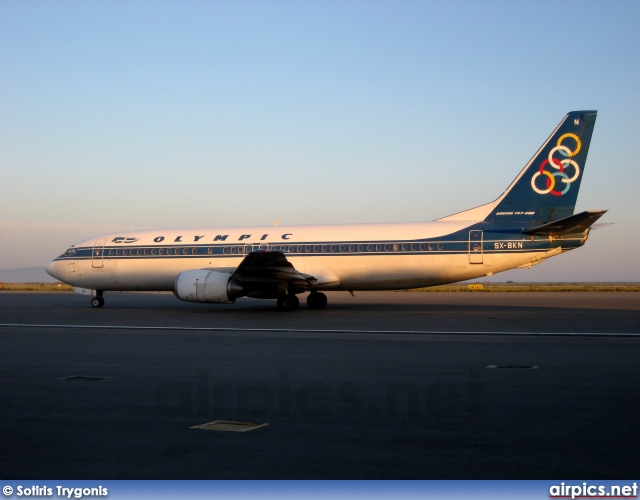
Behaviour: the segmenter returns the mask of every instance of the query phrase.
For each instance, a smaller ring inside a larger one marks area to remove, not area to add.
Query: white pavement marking
[[[594,337],[640,337],[640,333],[604,332],[520,332],[498,331],[441,331],[419,330],[360,330],[338,329],[314,329],[302,328],[298,329],[286,328],[255,328],[249,327],[245,328],[229,327],[191,327],[177,326],[173,327],[159,326],[98,325],[32,324],[0,324],[0,327],[33,328],[86,329],[119,330],[142,330],[165,331],[200,331],[223,332],[246,332],[269,333],[311,333],[334,334],[397,334],[430,335],[490,335],[513,336],[571,336]]]

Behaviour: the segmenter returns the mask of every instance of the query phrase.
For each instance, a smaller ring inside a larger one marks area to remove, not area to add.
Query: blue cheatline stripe
[[[395,242],[341,243],[332,244],[310,243],[285,245],[266,244],[261,248],[281,251],[288,256],[329,256],[402,255],[463,255],[469,253],[469,242],[465,240],[449,241],[443,240],[430,243]],[[71,256],[60,255],[56,260],[83,260],[96,258],[117,259],[130,259],[147,258],[151,259],[168,258],[223,258],[244,257],[246,247],[242,245],[227,245],[195,244],[179,246],[134,246],[130,247],[110,246],[96,251],[94,256],[94,247],[81,247]],[[548,239],[531,241],[502,239],[504,240],[484,240],[482,252],[486,254],[497,254],[547,251],[551,249]],[[563,239],[563,247],[578,246],[581,238]],[[135,251],[136,255],[113,255],[113,252]],[[158,252],[162,250],[163,254],[137,254],[138,250]],[[401,249],[405,245],[419,248]],[[231,249],[236,249],[236,253],[231,253]],[[378,249],[379,245],[388,248]],[[369,251],[368,247],[377,247]],[[170,251],[181,253],[163,253]],[[504,248],[495,247],[502,244]],[[188,252],[184,253],[185,248]]]
[[[385,253],[366,252],[361,253],[357,252],[347,253],[285,253],[285,257],[316,257],[320,256],[329,257],[343,257],[348,256],[353,257],[357,256],[361,257],[390,256],[422,256],[469,255],[469,251],[438,251],[419,253],[407,252],[397,251],[399,252]],[[96,256],[95,260],[142,260],[147,259],[151,260],[172,259],[219,259],[242,258],[246,256],[242,254],[187,254],[185,255],[145,255],[123,256]],[[552,249],[548,249],[526,250],[492,251],[484,251],[482,255],[513,253],[543,253]],[[95,257],[89,256],[84,257],[62,258],[54,259],[62,261],[66,260],[85,261],[90,261]]]
[[[264,333],[295,333],[328,334],[391,334],[422,335],[466,335],[479,336],[484,335],[507,336],[531,336],[604,337],[640,337],[640,333],[608,332],[534,332],[486,331],[455,331],[433,330],[361,330],[339,329],[317,329],[265,328],[213,327],[155,326],[104,325],[41,324],[18,324],[9,323],[0,325],[4,328],[20,328],[83,329],[110,330],[170,331],[235,332]]]

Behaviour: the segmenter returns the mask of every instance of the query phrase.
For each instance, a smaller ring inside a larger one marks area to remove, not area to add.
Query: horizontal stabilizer
[[[587,211],[567,217],[542,225],[529,229],[523,231],[524,234],[546,236],[557,236],[567,234],[581,233],[588,229],[603,215],[608,211],[600,210],[598,211]]]

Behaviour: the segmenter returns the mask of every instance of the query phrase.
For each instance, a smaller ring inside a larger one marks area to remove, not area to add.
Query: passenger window
[[[428,249],[429,251],[433,251],[434,247],[434,245],[430,243],[429,245],[428,243]]]
[[[349,252],[353,252],[355,250],[355,246],[353,245],[349,245]]]
[[[163,248],[159,248],[158,250],[158,254],[160,255],[164,255],[164,250]]]
[[[443,245],[442,243],[438,243],[437,245],[437,249],[439,250],[443,250]]]

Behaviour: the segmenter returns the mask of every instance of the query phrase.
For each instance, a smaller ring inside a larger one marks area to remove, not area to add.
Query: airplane
[[[105,291],[172,291],[182,301],[206,303],[231,303],[241,297],[277,300],[277,310],[294,312],[299,306],[298,294],[309,292],[306,303],[310,309],[323,309],[327,304],[326,291],[364,291],[420,288],[479,278],[514,268],[530,268],[548,258],[581,246],[586,242],[593,225],[607,210],[594,210],[573,214],[597,115],[596,111],[569,112],[501,196],[492,202],[430,222],[389,224],[359,224],[198,228],[184,229],[153,229],[119,232],[92,237],[75,244],[45,267],[50,276],[75,287],[77,292],[91,295],[91,306],[103,307]]]

